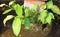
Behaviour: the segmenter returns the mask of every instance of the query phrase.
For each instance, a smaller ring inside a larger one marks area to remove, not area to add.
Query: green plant
[[[6,5],[10,7],[10,9],[4,11],[3,14],[6,14],[13,10],[15,10],[15,11],[17,15],[18,16],[9,15],[5,18],[3,22],[4,24],[4,26],[6,26],[6,22],[11,19],[14,18],[12,25],[12,28],[15,35],[18,36],[21,30],[21,27],[24,23],[25,28],[29,30],[30,28],[30,24],[33,23],[33,24],[37,22],[37,21],[41,21],[43,25],[44,24],[51,24],[52,23],[52,19],[54,19],[54,14],[51,12],[47,10],[51,10],[55,13],[59,15],[60,15],[60,11],[58,7],[55,5],[54,6],[52,0],[49,1],[45,3],[46,4],[40,5],[40,6],[36,4],[34,4],[34,7],[30,9],[28,7],[23,7],[23,5],[16,4],[14,1],[12,1],[8,4],[10,5]],[[36,10],[38,6],[39,6],[40,9],[41,9],[43,10],[39,11]],[[7,4],[1,4],[0,7],[2,7]],[[22,7],[23,8],[24,8],[24,13],[23,11]],[[23,14],[24,14],[24,15],[23,16]]]
[[[12,22],[12,29],[14,34],[17,36],[18,36],[21,30],[21,26],[23,23],[26,29],[28,29],[29,30],[30,29],[30,23],[34,23],[35,21],[34,18],[32,18],[31,16],[33,15],[36,15],[34,13],[32,13],[32,11],[29,9],[28,8],[25,9],[25,11],[27,11],[25,12],[25,15],[23,11],[23,5],[20,6],[19,4],[17,4],[14,1],[9,2],[9,5],[3,4],[0,5],[0,7],[6,6],[5,5],[11,8],[7,10],[4,11],[2,14],[6,14],[13,10],[16,12],[17,16],[14,16],[14,15],[9,15],[3,20],[4,26],[6,26],[6,23],[9,20],[13,18],[14,18],[13,22]],[[28,12],[30,12],[29,14]],[[32,16],[35,17],[35,16]],[[27,10],[28,9],[28,10]],[[26,12],[27,12],[27,13]],[[24,15],[23,14],[24,14]]]
[[[52,0],[49,0],[48,2],[45,2],[45,4],[39,5],[38,4],[34,4],[34,6],[30,9],[31,11],[36,11],[34,13],[35,13],[33,16],[35,16],[36,19],[38,19],[38,22],[40,20],[42,22],[42,24],[51,24],[53,19],[54,19],[54,15],[53,12],[57,14],[60,15],[60,9],[56,5],[54,5]],[[38,6],[40,8],[40,12],[39,11],[37,11]],[[27,10],[25,9],[27,14],[27,11],[29,11],[28,9]],[[48,10],[51,10],[51,11]],[[50,12],[53,11],[53,12]],[[35,15],[35,14],[37,14]],[[37,18],[36,17],[37,16]],[[29,13],[29,12],[28,12]],[[28,14],[29,15],[29,14]],[[38,15],[37,15],[38,14]]]
[[[13,32],[17,37],[21,30],[22,19],[25,17],[21,14],[23,14],[23,9],[22,11],[23,6],[19,6],[21,5],[15,3],[15,1],[11,1],[10,3],[9,1],[9,5],[3,4],[0,5],[0,7],[6,6],[11,7],[9,9],[4,11],[2,14],[6,14],[13,10],[15,10],[15,11],[17,15],[17,16],[12,15],[8,15],[3,21],[5,27],[6,26],[6,22],[11,19],[14,18],[13,22],[12,23],[12,28]]]
[[[42,8],[46,7],[45,8],[45,9],[41,11],[40,15],[38,16],[38,20],[39,20],[44,24],[48,24],[46,23],[51,24],[52,23],[52,19],[54,19],[54,14],[53,13],[48,10],[50,10],[59,15],[60,15],[60,9],[55,5],[54,5],[52,0],[49,1],[44,4],[44,6],[39,6]]]

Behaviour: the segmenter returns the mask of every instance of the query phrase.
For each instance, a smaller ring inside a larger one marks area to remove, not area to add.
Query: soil
[[[41,29],[37,31],[28,30],[24,29],[24,26],[22,26],[21,32],[18,37],[43,37],[47,36],[50,31],[52,27],[52,25],[48,25],[43,29]],[[0,35],[0,37],[17,37],[13,34],[12,29],[4,29],[3,33]]]

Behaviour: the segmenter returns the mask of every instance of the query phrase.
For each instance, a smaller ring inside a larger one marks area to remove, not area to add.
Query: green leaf
[[[21,19],[17,17],[15,17],[13,23],[12,22],[12,27],[14,35],[18,36],[21,30]]]
[[[40,7],[41,9],[45,9],[46,8],[46,4],[41,4]]]
[[[53,23],[52,22],[52,19],[54,19],[54,15],[51,13],[49,13],[47,17],[45,22],[49,24]]]
[[[7,4],[0,4],[0,7],[2,7],[6,5]]]
[[[27,13],[29,13],[29,9],[27,7],[25,10],[25,15],[26,17],[30,15]]]
[[[47,10],[43,10],[38,17],[38,21],[39,20],[43,23],[41,24],[45,24],[45,18],[47,17],[47,13],[48,11]]]
[[[24,19],[20,19],[22,20],[22,24],[24,24]]]
[[[25,16],[27,17],[32,15],[32,10],[28,9],[30,8],[25,8],[24,12],[25,10]]]
[[[25,18],[24,20],[25,28],[29,30],[30,28],[30,22],[28,18]]]
[[[11,9],[7,9],[9,10],[6,10],[2,13],[5,14],[6,14],[10,12],[11,11],[13,10]]]
[[[32,9],[32,10],[36,10],[38,8],[38,4],[35,3]]]
[[[18,5],[20,4],[16,4],[12,6],[14,10],[15,10],[17,15],[20,17],[22,17],[23,9],[22,11],[22,6]]]
[[[47,9],[51,9],[51,8],[53,5],[53,1],[51,0],[46,3]]]
[[[38,17],[38,20],[46,17],[47,15],[48,10],[47,12],[47,10],[43,10]]]
[[[47,12],[49,12],[47,10],[43,10],[40,14],[41,17],[44,18],[47,16]]]
[[[14,17],[13,15],[9,15],[3,20],[4,26],[6,26],[6,22]]]
[[[53,5],[51,9],[53,12],[59,15],[60,15],[60,9],[57,7],[59,6]]]
[[[45,24],[45,18],[42,18],[41,20],[42,24]]]
[[[32,23],[36,23],[35,22],[34,18],[30,18],[30,22]]]
[[[10,6],[15,3],[13,2],[15,1],[10,1],[12,2],[9,2],[9,6]]]

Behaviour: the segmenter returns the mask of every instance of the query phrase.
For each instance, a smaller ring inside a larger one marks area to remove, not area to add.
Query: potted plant
[[[12,30],[15,36],[22,37],[23,36],[23,37],[40,37],[41,36],[41,37],[45,37],[49,32],[51,30],[52,27],[51,23],[52,24],[53,19],[55,19],[54,16],[53,12],[57,14],[60,15],[60,11],[59,8],[56,5],[53,4],[53,1],[51,0],[48,1],[49,1],[44,3],[45,3],[40,5],[35,3],[33,5],[31,8],[29,6],[27,7],[27,6],[25,6],[25,4],[24,5],[20,5],[18,3],[15,3],[15,1],[11,1],[11,2],[9,2],[9,5],[3,4],[0,5],[0,7],[6,6],[5,5],[8,6],[10,9],[6,10],[2,14],[6,14],[13,10],[16,12],[17,15],[15,16],[14,15],[9,15],[3,20],[4,26],[6,26],[6,22],[11,19],[14,18],[13,22],[12,22]],[[20,32],[21,33],[21,36],[18,36]],[[23,29],[21,28],[23,26]],[[29,35],[27,35],[27,32]],[[36,34],[39,34],[36,36]],[[25,32],[24,30],[26,30]],[[26,33],[26,35],[24,33]],[[40,35],[40,36],[37,36]],[[52,10],[50,11],[50,10]],[[37,33],[37,32],[39,32]],[[34,34],[32,35],[32,34]],[[22,31],[21,31],[22,30]],[[24,32],[23,31],[24,31]]]

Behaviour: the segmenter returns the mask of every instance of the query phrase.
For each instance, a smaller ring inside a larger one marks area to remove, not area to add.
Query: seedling
[[[2,14],[6,14],[13,10],[15,10],[15,11],[17,15],[17,16],[12,15],[8,15],[3,21],[5,27],[6,26],[6,22],[11,19],[14,18],[14,19],[12,23],[12,28],[13,32],[17,37],[21,30],[22,21],[24,17],[22,14],[23,14],[23,12],[22,7],[24,6],[19,6],[21,5],[17,4],[13,1],[12,1],[8,3],[10,4],[6,6],[9,6],[11,8],[9,9],[4,11]],[[1,4],[0,7],[2,7],[6,5],[7,4]]]

